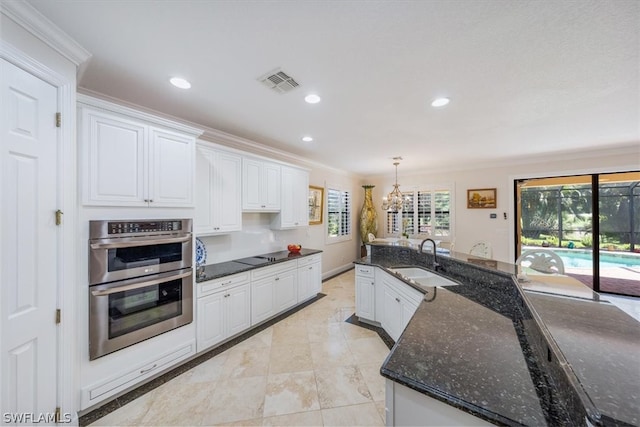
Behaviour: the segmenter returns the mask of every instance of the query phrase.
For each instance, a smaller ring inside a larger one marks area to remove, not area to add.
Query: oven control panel
[[[146,222],[142,221],[130,222],[125,221],[109,222],[108,225],[108,235],[119,234],[123,234],[147,232],[164,232],[178,231],[182,230],[182,221],[169,220],[167,221],[160,221]]]

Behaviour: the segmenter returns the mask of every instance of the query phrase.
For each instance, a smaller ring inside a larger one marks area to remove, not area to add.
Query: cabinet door
[[[356,284],[356,316],[369,320],[375,320],[375,284],[373,279],[368,277],[362,277],[356,276],[355,286]]]
[[[147,206],[146,178],[147,174],[146,151],[147,127],[139,123],[116,114],[93,110],[89,108],[82,108],[82,134],[81,149],[86,150],[82,160],[84,173],[83,192],[84,205]]]
[[[197,351],[199,352],[221,341],[226,337],[224,329],[224,313],[223,308],[224,292],[219,292],[208,296],[197,299]]]
[[[242,160],[240,156],[230,153],[218,152],[213,167],[214,182],[213,203],[214,221],[217,232],[225,232],[238,231],[242,229],[242,201],[241,184]]]
[[[283,166],[281,169],[281,202],[278,228],[290,228],[308,226],[308,172],[299,169]]]
[[[312,293],[311,289],[312,281],[311,274],[312,276],[313,268],[311,265],[306,265],[298,268],[298,302],[301,302],[309,298]]]
[[[173,207],[193,207],[193,190],[195,154],[195,142],[194,138],[152,127],[151,132],[149,166],[149,197],[150,205],[160,207],[164,206]]]
[[[402,302],[398,294],[387,285],[383,283],[383,307],[382,326],[395,342],[398,339],[402,330]]]
[[[293,306],[297,303],[297,271],[294,269],[277,274],[274,280],[275,299],[274,303],[275,307],[275,312],[278,313],[287,309]]]
[[[281,206],[281,169],[280,165],[269,163],[268,162],[263,164],[263,178],[264,188],[263,186],[264,195],[263,204],[267,210],[274,211],[280,210]]]
[[[402,322],[400,330],[400,333],[402,333],[413,316],[417,309],[417,305],[412,302],[408,300],[404,299],[402,302]]]
[[[213,192],[214,178],[213,180],[214,169],[212,165],[214,161],[214,152],[198,147],[196,154],[196,191],[194,221],[194,230],[196,234],[210,234],[215,232],[214,217],[213,213],[214,205]]]
[[[274,277],[267,277],[267,278],[260,280],[251,283],[251,321],[252,325],[259,323],[275,314],[274,301]]]
[[[226,337],[232,336],[242,332],[251,327],[251,298],[250,285],[246,284],[234,288],[225,293],[226,329]]]
[[[243,209],[248,210],[257,210],[264,209],[267,205],[263,206],[262,188],[261,184],[262,178],[262,162],[256,160],[244,158],[242,165],[242,201]]]

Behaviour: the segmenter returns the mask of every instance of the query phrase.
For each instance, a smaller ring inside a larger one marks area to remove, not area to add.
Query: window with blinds
[[[327,236],[330,238],[350,237],[351,233],[351,196],[349,191],[328,188],[327,193]]]
[[[452,214],[451,207],[451,190],[421,190],[410,192],[403,192],[404,200],[402,211],[397,213],[387,212],[387,234],[398,235],[403,232],[408,235],[422,234],[437,237],[448,237],[452,236],[451,221]]]

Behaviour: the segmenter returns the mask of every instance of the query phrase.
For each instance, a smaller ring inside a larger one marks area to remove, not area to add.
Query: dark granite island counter
[[[450,257],[438,257],[445,270],[443,275],[458,281],[462,285],[429,290],[381,368],[381,374],[393,382],[428,397],[495,424],[504,425],[638,425],[640,386],[638,358],[640,353],[640,323],[612,305],[595,299],[589,300],[523,291],[515,279],[516,267],[511,264],[470,259],[469,255],[452,253]],[[431,266],[432,257],[409,248],[373,244],[370,258],[363,258],[358,264],[374,265],[389,274],[388,268],[403,265]],[[605,351],[593,349],[589,342],[607,346]],[[595,327],[588,322],[589,317],[598,319],[601,326]],[[406,284],[425,292],[413,283]]]

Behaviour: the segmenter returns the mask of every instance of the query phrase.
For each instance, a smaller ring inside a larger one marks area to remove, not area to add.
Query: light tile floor
[[[384,380],[378,371],[389,350],[375,332],[343,322],[355,312],[354,269],[323,283],[323,291],[327,296],[224,352],[201,364],[91,424],[95,425],[210,425],[267,426],[384,426]]]

